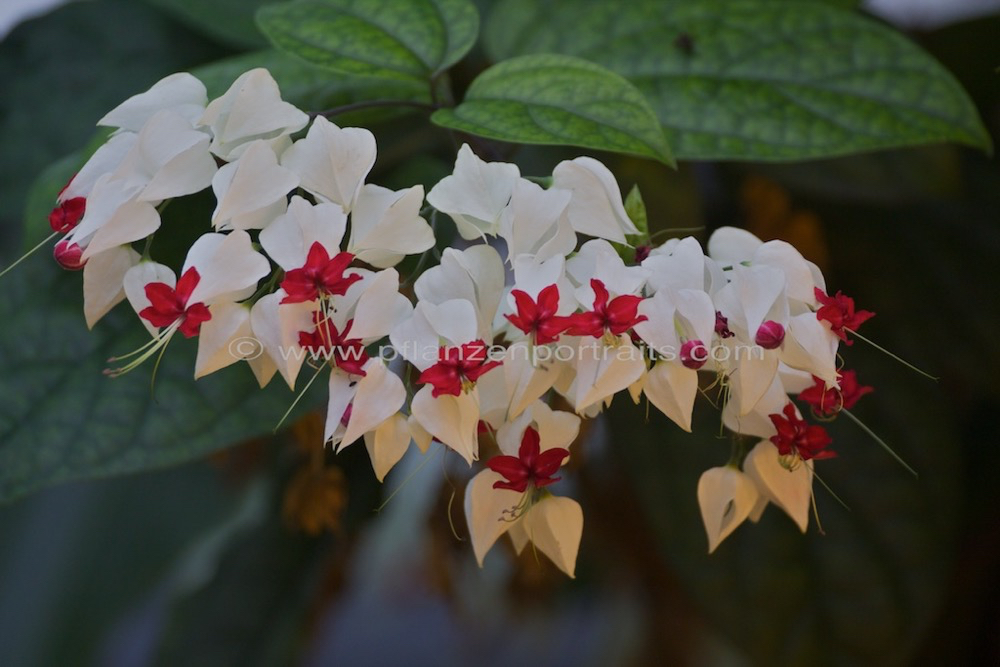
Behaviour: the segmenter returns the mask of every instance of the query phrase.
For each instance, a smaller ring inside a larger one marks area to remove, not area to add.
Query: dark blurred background
[[[921,474],[915,480],[849,420],[830,425],[839,457],[817,468],[848,509],[817,485],[817,515],[805,537],[773,506],[758,525],[741,527],[709,557],[694,492],[701,471],[726,462],[730,445],[717,437],[718,417],[706,403],[696,406],[697,435],[685,434],[659,415],[620,398],[606,416],[587,424],[564,489],[584,506],[586,524],[575,581],[529,550],[518,559],[505,543],[494,548],[481,571],[475,564],[460,508],[466,472],[456,457],[407,457],[380,487],[359,444],[336,457],[318,450],[320,417],[310,416],[276,437],[245,443],[205,461],[134,476],[65,484],[0,507],[0,665],[467,665],[975,665],[1000,664],[1000,428],[1000,302],[994,282],[1000,254],[1000,170],[994,158],[949,144],[790,165],[687,163],[674,172],[645,161],[606,156],[624,189],[639,183],[656,229],[703,227],[702,240],[720,225],[742,225],[764,238],[785,238],[823,268],[830,288],[843,290],[878,316],[865,325],[865,335],[941,379],[929,381],[861,342],[841,350],[847,365],[875,389],[854,411]],[[104,111],[165,75],[254,46],[231,39],[224,26],[210,35],[150,1],[92,0],[69,5],[15,27],[0,44],[0,253],[5,264],[19,254],[28,190],[43,168],[87,143]],[[967,87],[996,142],[1000,135],[1000,14],[914,20],[892,14]],[[431,129],[420,161],[397,164],[383,152],[372,179],[387,186],[419,179],[432,182],[451,169],[453,149]],[[523,150],[517,157],[527,173],[543,173],[572,151]],[[414,129],[398,122],[374,129],[379,138]]]

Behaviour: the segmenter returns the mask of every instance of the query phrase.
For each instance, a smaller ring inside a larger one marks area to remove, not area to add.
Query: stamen
[[[0,278],[13,269],[59,234],[54,232],[44,239],[7,267],[0,271]]]
[[[150,342],[145,344],[137,350],[119,357],[112,357],[109,361],[124,359],[140,354],[137,358],[122,367],[114,369],[105,369],[102,374],[114,378],[119,377],[135,369],[158,352],[162,354],[170,340],[181,324],[180,319],[168,327]],[[155,380],[155,368],[153,376]]]

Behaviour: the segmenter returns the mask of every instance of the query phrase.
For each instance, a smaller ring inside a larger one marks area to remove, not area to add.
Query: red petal
[[[164,283],[158,282],[147,284],[144,289],[146,297],[150,302],[150,308],[163,315],[172,317],[171,322],[177,319],[182,313],[184,309],[177,296],[174,288]]]
[[[561,466],[563,462],[569,455],[569,451],[564,448],[553,448],[541,452],[537,458],[533,467],[533,471],[536,478],[547,478],[552,476]]]
[[[524,466],[519,458],[511,456],[499,455],[491,458],[486,464],[488,468],[504,477],[509,482],[517,483],[527,480],[530,474],[530,469]]]
[[[594,311],[574,314],[567,317],[568,323],[566,331],[569,335],[582,336],[589,336],[600,338],[604,332],[604,320],[602,316]]]
[[[190,267],[184,273],[177,282],[176,286],[174,290],[176,294],[178,302],[182,307],[186,305],[191,294],[200,281],[200,275],[195,267]]]
[[[609,294],[603,282],[597,279],[591,279],[590,283],[592,288],[595,293],[595,298],[593,303],[594,311],[603,312],[608,302]]]
[[[204,304],[199,302],[188,307],[184,314],[184,320],[179,329],[184,336],[189,338],[198,334],[202,323],[211,319],[211,312]]]
[[[315,273],[323,270],[330,261],[330,257],[325,248],[319,241],[315,241],[311,246],[308,252],[306,262],[302,268],[305,269],[311,269]]]
[[[553,284],[540,291],[537,302],[538,304],[539,318],[549,318],[555,315],[558,309],[559,301],[559,292],[557,284]]]
[[[523,434],[519,449],[519,459],[528,470],[533,470],[535,463],[540,451],[540,440],[538,431],[533,428],[528,427]]]
[[[418,384],[431,384],[434,388],[431,395],[435,398],[443,394],[447,394],[457,396],[461,395],[461,379],[456,369],[452,366],[445,365],[438,363],[422,372],[417,381]]]

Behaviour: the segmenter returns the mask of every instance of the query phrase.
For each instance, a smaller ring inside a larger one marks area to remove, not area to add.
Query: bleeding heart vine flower
[[[819,425],[809,424],[799,417],[794,404],[788,403],[780,414],[769,415],[777,433],[769,439],[777,448],[783,464],[790,469],[797,466],[802,460],[835,458],[836,453],[826,448],[833,442],[825,428]]]
[[[239,301],[251,295],[260,279],[269,273],[270,267],[266,258],[253,250],[250,237],[245,232],[237,231],[228,234],[205,233],[191,246],[179,279],[170,268],[154,262],[142,262],[126,271],[124,278],[124,292],[154,339],[135,352],[112,360],[136,358],[123,367],[107,371],[108,375],[118,376],[133,369],[158,352],[162,352],[177,330],[187,337],[196,337],[202,324],[212,318],[210,307],[214,304]]]
[[[847,345],[853,345],[853,340],[848,339],[847,333],[856,331],[859,326],[876,314],[865,310],[856,311],[853,298],[845,296],[839,290],[834,296],[829,296],[821,289],[817,287],[815,291],[815,298],[822,305],[816,312],[816,319],[829,323],[831,331]]]
[[[555,481],[554,475],[569,456],[568,447],[578,434],[579,418],[571,414],[552,410],[540,401],[506,429],[506,433],[496,435],[502,453],[488,462],[488,467],[472,478],[466,488],[465,512],[475,556],[481,567],[486,554],[503,533],[510,535],[516,551],[520,553],[529,541],[569,576],[573,576],[583,525],[583,510],[575,500],[552,495],[546,487]]]
[[[841,371],[838,385],[829,386],[820,378],[812,376],[814,384],[798,393],[798,399],[810,405],[814,414],[820,417],[832,417],[842,410],[850,409],[865,395],[874,391],[874,387],[862,385],[858,382],[856,371],[852,370]]]
[[[647,316],[638,314],[638,309],[643,297],[627,294],[618,296],[609,300],[610,295],[603,282],[595,277],[590,283],[594,296],[592,310],[568,316],[566,331],[569,335],[580,336],[589,336],[595,338],[612,340],[628,331],[638,324],[647,320]]]

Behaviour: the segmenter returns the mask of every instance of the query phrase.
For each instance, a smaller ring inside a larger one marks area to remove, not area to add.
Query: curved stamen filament
[[[113,357],[108,361],[116,361],[139,355],[133,360],[124,366],[113,369],[106,369],[102,372],[109,377],[118,377],[135,369],[158,352],[162,353],[168,343],[183,321],[177,320],[148,342],[135,351],[118,357]]]

